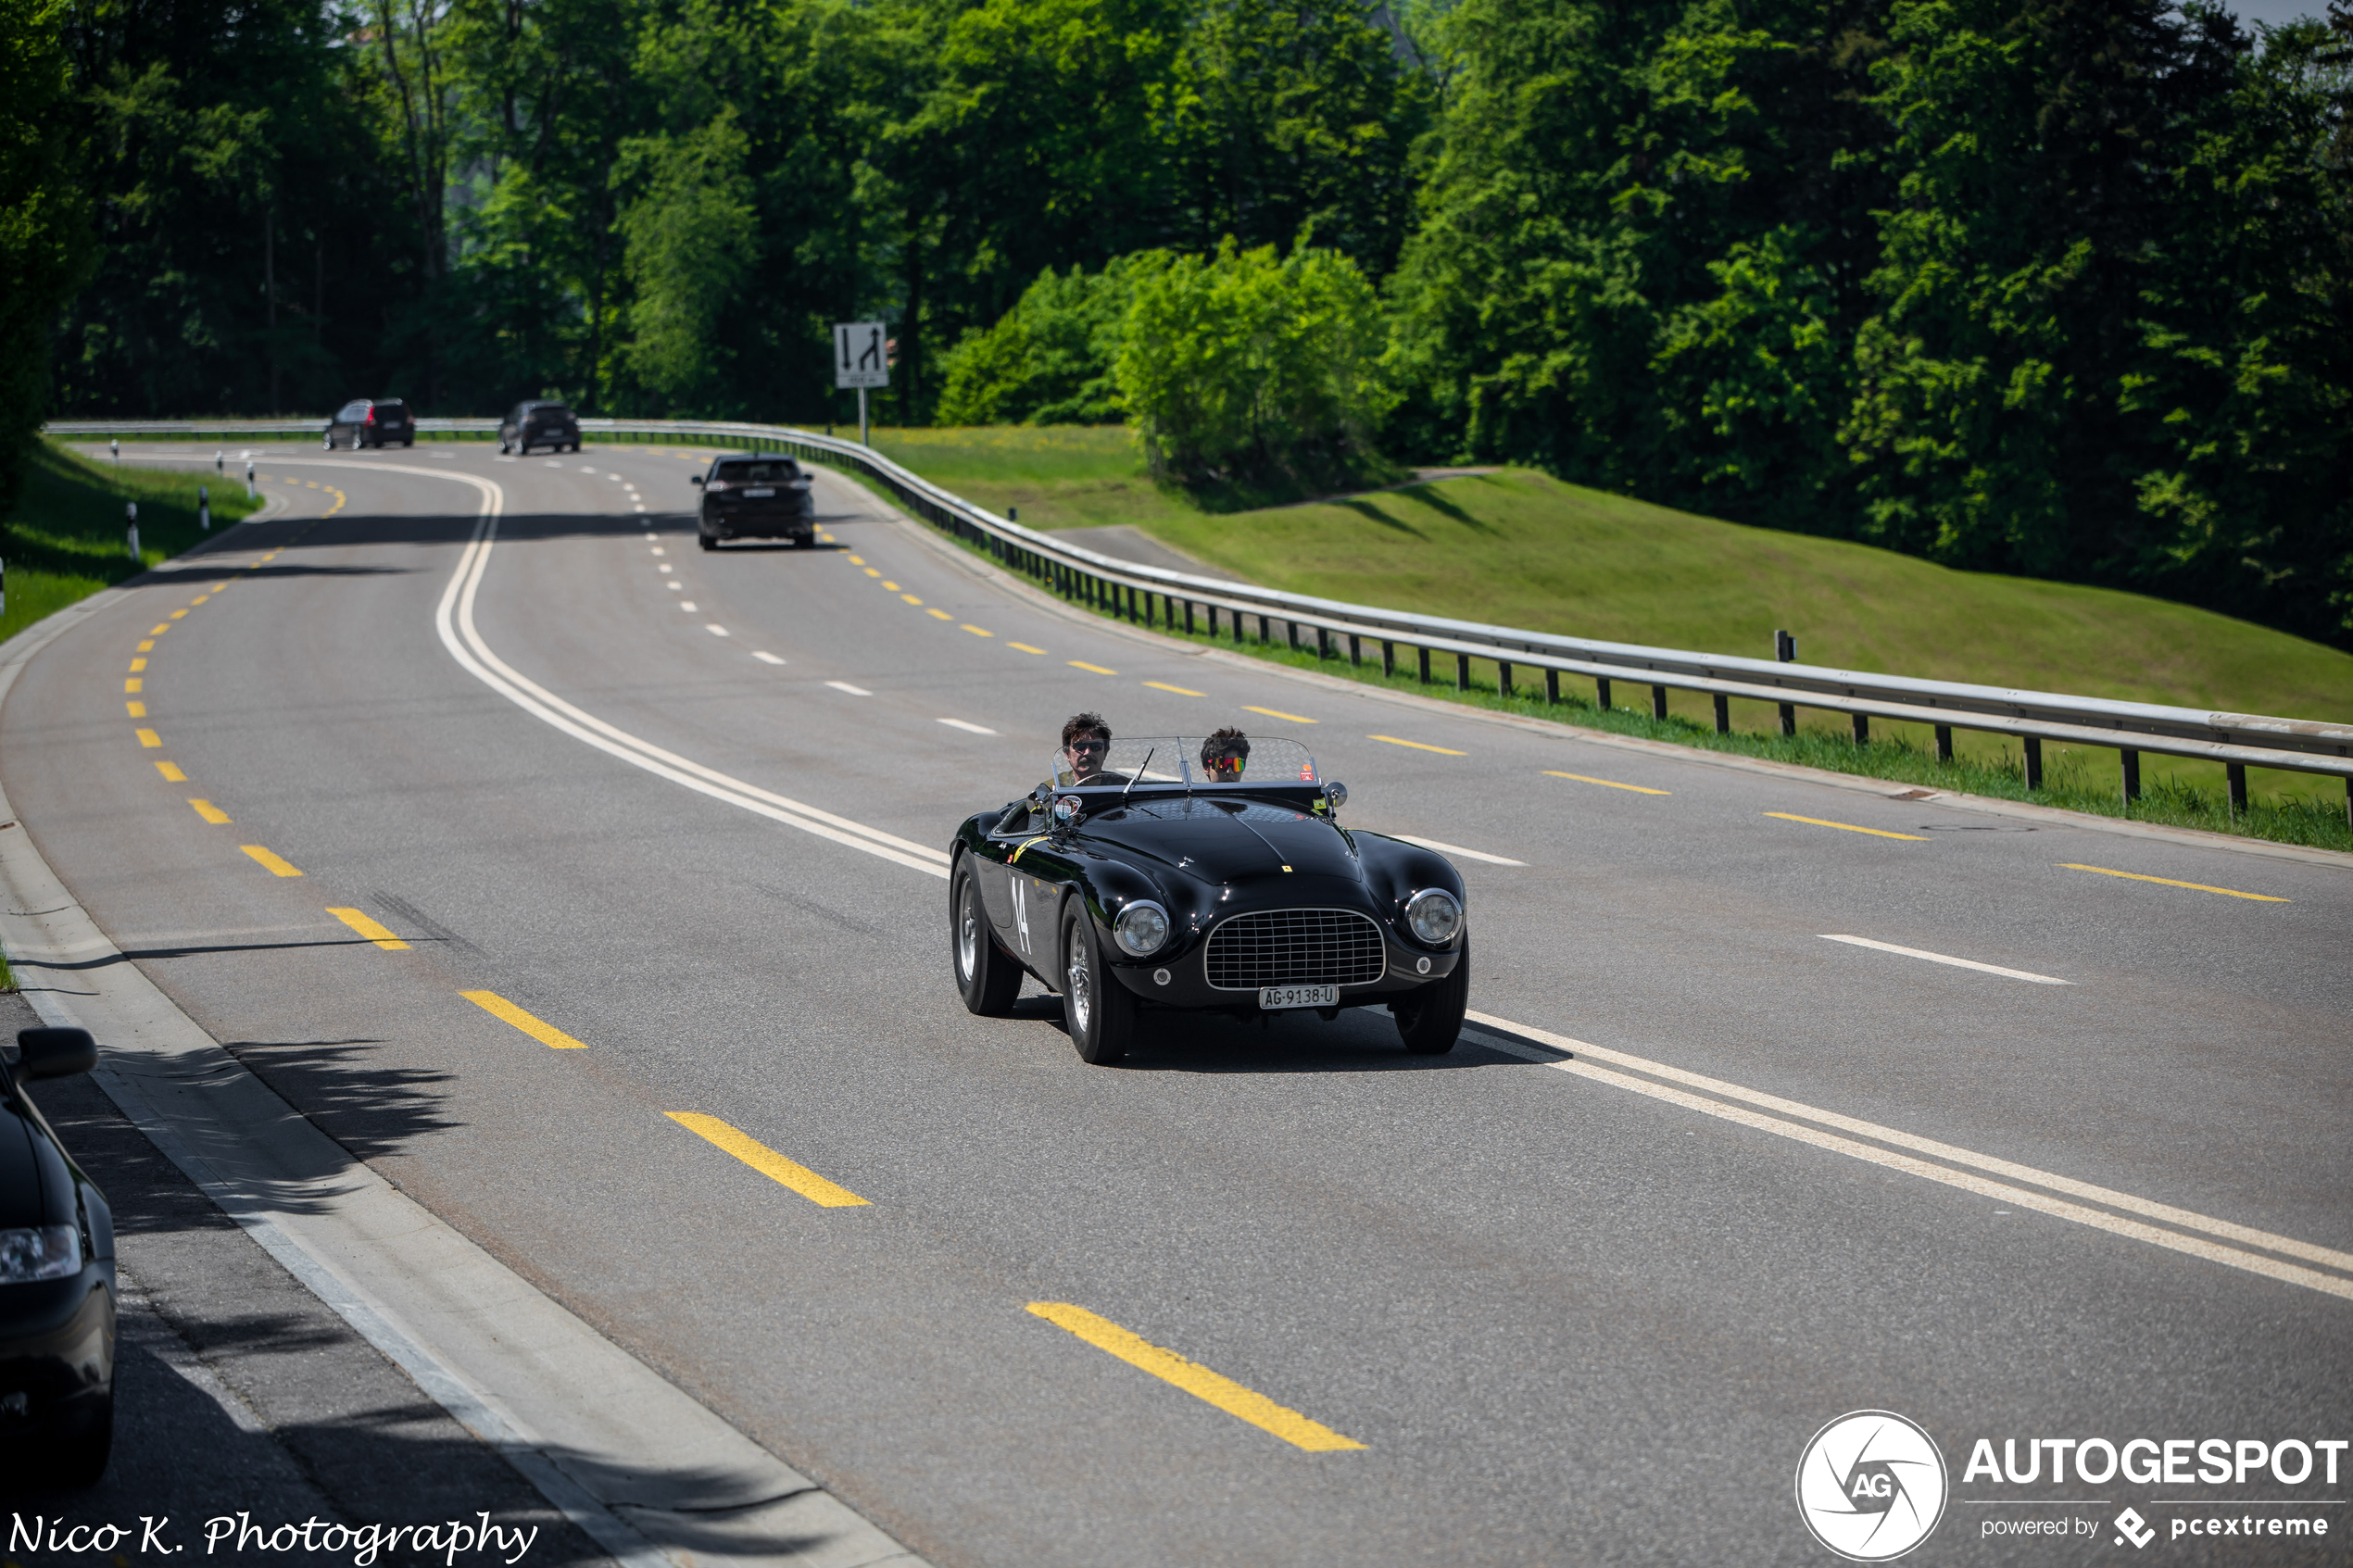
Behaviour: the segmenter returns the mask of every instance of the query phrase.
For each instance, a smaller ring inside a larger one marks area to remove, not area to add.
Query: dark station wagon
[[[535,446],[544,446],[553,451],[580,451],[581,431],[573,411],[564,403],[534,400],[517,404],[502,421],[499,433],[499,452],[527,454]]]
[[[357,451],[364,446],[382,447],[390,445],[413,446],[415,429],[413,416],[402,399],[354,399],[337,410],[326,426],[322,439],[322,448],[332,450],[342,445]]]

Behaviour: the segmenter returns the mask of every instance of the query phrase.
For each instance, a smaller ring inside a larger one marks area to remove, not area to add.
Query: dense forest
[[[887,420],[1134,420],[1172,483],[1414,460],[1507,460],[1715,516],[1875,542],[1964,566],[2134,586],[2353,645],[2353,10],[2252,34],[2223,10],[2135,0],[0,0],[0,448],[22,442],[43,415],[317,412],[352,394],[406,395],[428,413],[489,413],[519,395],[561,395],[588,411],[833,420],[828,323],[875,315],[896,334]]]

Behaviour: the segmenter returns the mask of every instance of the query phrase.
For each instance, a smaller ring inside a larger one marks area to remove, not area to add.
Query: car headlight
[[[1425,889],[1413,897],[1407,904],[1405,913],[1408,925],[1417,939],[1435,947],[1450,944],[1461,929],[1463,918],[1461,904],[1450,894],[1441,889]]]
[[[78,1273],[82,1265],[78,1229],[71,1224],[0,1230],[0,1283],[21,1283],[67,1277]]]
[[[1161,906],[1146,899],[1129,903],[1114,922],[1114,935],[1120,947],[1131,956],[1140,958],[1157,951],[1165,942],[1170,929],[1168,915]]]

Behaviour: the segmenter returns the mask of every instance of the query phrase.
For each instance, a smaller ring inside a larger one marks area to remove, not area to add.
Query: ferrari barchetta
[[[1067,1032],[1084,1061],[1109,1064],[1127,1052],[1140,1014],[1165,1010],[1250,1017],[1304,1009],[1333,1021],[1343,1008],[1387,1007],[1409,1052],[1438,1055],[1453,1049],[1464,1020],[1469,981],[1464,882],[1446,857],[1414,843],[1340,825],[1345,786],[1322,780],[1308,748],[1292,740],[1254,740],[1245,768],[1208,766],[1200,737],[1151,737],[1115,742],[1098,771],[1081,777],[1060,753],[1030,796],[966,819],[950,846],[950,909],[954,974],[965,1006],[977,1016],[1008,1016],[1026,973],[1063,997]]]

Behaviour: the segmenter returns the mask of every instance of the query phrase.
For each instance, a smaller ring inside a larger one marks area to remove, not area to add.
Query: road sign
[[[835,329],[837,388],[885,388],[889,384],[886,328],[882,322],[836,323]]]

